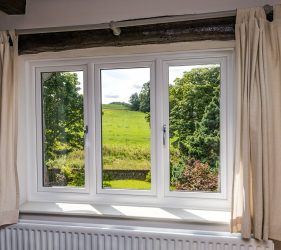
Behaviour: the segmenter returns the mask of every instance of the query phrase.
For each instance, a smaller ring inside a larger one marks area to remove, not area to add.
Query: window
[[[85,164],[84,141],[84,125],[83,71],[67,72],[41,72],[41,94],[42,98],[41,102],[42,112],[42,151],[43,171],[42,175],[44,187],[61,186],[69,186],[84,187],[85,183]]]
[[[214,51],[147,54],[135,56],[128,56],[52,61],[37,61],[29,62],[32,74],[36,76],[34,80],[36,103],[36,163],[33,170],[36,175],[32,184],[32,194],[33,200],[47,200],[62,201],[66,200],[138,203],[180,206],[196,208],[228,208],[230,200],[231,175],[233,143],[233,87],[231,82],[232,68],[232,49]]]
[[[221,69],[220,64],[187,65],[169,66],[169,128],[170,184],[170,191],[193,192],[199,191],[220,193],[221,189],[220,166],[220,103]]]
[[[150,104],[150,68],[125,68],[123,69],[100,69],[101,103],[101,133],[102,143],[101,147],[102,151],[101,158],[102,156],[102,189],[138,189],[151,190],[151,180],[147,178],[151,170],[151,157]],[[140,80],[137,76],[142,76]]]

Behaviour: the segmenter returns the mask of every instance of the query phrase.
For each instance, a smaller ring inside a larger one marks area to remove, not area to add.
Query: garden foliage
[[[218,184],[220,136],[220,117],[219,113],[220,89],[220,67],[195,68],[184,73],[183,77],[176,79],[174,83],[169,85],[170,143],[170,172],[171,184],[176,190],[201,191],[215,191],[219,189]],[[44,140],[45,164],[48,171],[57,173],[53,179],[56,185],[84,186],[83,117],[83,97],[80,92],[78,79],[75,73],[54,72],[44,75],[43,84],[43,103],[45,127]],[[150,160],[150,149],[141,145],[130,148],[125,148],[121,145],[103,145],[104,162],[110,166],[117,157],[120,164],[124,161],[132,161],[132,167],[138,161],[142,161],[139,167],[145,166]],[[150,119],[150,82],[143,84],[140,94],[134,93],[130,98],[130,104],[125,103],[109,104],[108,107],[124,107],[123,112],[137,111],[145,113],[144,117],[148,123]],[[150,172],[146,179],[150,181]]]

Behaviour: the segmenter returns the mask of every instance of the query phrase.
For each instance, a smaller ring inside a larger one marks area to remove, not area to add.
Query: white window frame
[[[151,138],[150,137],[151,167],[151,174],[152,178],[151,185],[151,190],[118,189],[106,189],[102,188],[102,155],[101,151],[102,147],[101,133],[102,129],[101,114],[101,95],[99,94],[94,96],[95,101],[94,105],[95,113],[95,135],[96,133],[95,141],[96,149],[95,156],[96,160],[95,162],[97,175],[96,178],[96,186],[97,194],[105,194],[138,195],[147,195],[149,196],[156,195],[156,161],[155,157],[156,145],[156,140],[155,136],[152,132],[155,128],[155,121],[154,116],[155,112],[155,66],[153,61],[145,62],[140,61],[138,62],[123,62],[96,64],[94,72],[95,78],[94,85],[95,93],[101,93],[101,70],[120,69],[145,68],[150,68],[150,104],[151,120],[150,118],[151,126],[150,132]]]
[[[86,126],[88,123],[88,118],[87,91],[87,68],[84,64],[79,66],[64,66],[38,67],[35,69],[36,95],[36,128],[37,133],[36,137],[37,141],[37,164],[38,168],[37,175],[37,181],[38,185],[37,187],[39,192],[67,192],[88,193],[89,191],[89,151],[86,143],[84,151],[85,157],[85,183],[84,187],[71,187],[59,186],[45,187],[43,184],[43,148],[43,125],[42,120],[43,116],[42,99],[42,88],[41,73],[54,72],[66,72],[83,71],[83,104],[84,125]],[[87,134],[85,140],[87,143]]]
[[[203,58],[198,58],[180,59],[165,61],[163,66],[165,79],[164,80],[165,85],[164,90],[164,94],[166,101],[163,106],[164,106],[164,110],[169,110],[169,102],[168,104],[169,96],[168,90],[169,72],[169,66],[184,66],[205,65],[209,65],[216,64],[220,65],[220,76],[221,80],[220,85],[220,147],[220,179],[220,186],[221,192],[207,192],[209,191],[201,192],[192,192],[170,191],[169,187],[170,179],[169,156],[169,146],[168,142],[164,148],[165,153],[164,154],[166,159],[165,162],[165,196],[172,197],[194,197],[202,199],[212,199],[210,198],[219,199],[225,199],[227,196],[227,159],[225,150],[226,148],[227,137],[226,133],[227,129],[227,121],[226,117],[227,103],[227,81],[226,77],[227,75],[227,71],[226,62],[227,58],[223,57],[207,57]],[[167,138],[169,138],[169,116],[168,112],[164,112],[164,119],[167,129]]]
[[[62,202],[66,201],[79,202],[102,203],[155,205],[166,207],[181,207],[203,209],[218,209],[229,210],[231,202],[231,197],[235,123],[233,94],[235,89],[233,85],[233,48],[199,51],[184,51],[130,55],[78,58],[51,60],[25,60],[26,81],[31,82],[30,91],[34,90],[34,103],[37,108],[33,110],[36,120],[30,122],[36,122],[36,133],[31,135],[31,146],[38,152],[42,133],[40,124],[38,105],[41,101],[38,92],[38,73],[48,69],[54,69],[54,71],[75,71],[83,69],[84,73],[84,98],[85,102],[84,109],[87,113],[86,117],[89,128],[86,141],[87,146],[85,147],[87,152],[95,152],[94,154],[86,153],[87,166],[85,170],[85,188],[55,187],[42,187],[42,159],[40,167],[40,155],[32,154],[33,159],[30,164],[28,178],[30,178],[28,192],[28,201],[45,201]],[[221,160],[226,167],[221,173],[221,193],[191,192],[170,192],[169,187],[169,166],[167,146],[163,146],[162,137],[162,124],[168,125],[167,108],[168,93],[167,89],[168,77],[168,67],[174,65],[184,65],[213,64],[221,63],[221,152],[224,156]],[[151,74],[151,120],[152,124],[151,135],[151,144],[152,160],[151,164],[152,178],[152,190],[133,190],[101,189],[101,171],[98,167],[101,161],[100,148],[100,135],[100,116],[100,96],[95,94],[100,92],[100,69],[111,68],[136,68],[139,67],[149,67]],[[41,168],[41,172],[37,170]]]

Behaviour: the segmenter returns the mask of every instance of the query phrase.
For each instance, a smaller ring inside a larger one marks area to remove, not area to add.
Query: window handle
[[[166,145],[166,124],[164,124],[162,129],[163,133],[163,145]]]
[[[84,127],[84,135],[88,134],[88,125],[87,125],[85,126]]]
[[[88,133],[88,125],[85,125],[84,128],[83,132],[84,130],[84,145],[86,145],[87,141],[86,142],[86,137]]]

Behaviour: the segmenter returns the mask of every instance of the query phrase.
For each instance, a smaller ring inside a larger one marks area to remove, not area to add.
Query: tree
[[[145,113],[150,112],[150,82],[145,82],[147,83],[144,83],[141,90],[139,95],[140,105],[139,109],[140,111]]]
[[[202,163],[207,163],[213,168],[218,168],[219,166],[220,137],[219,124],[220,126],[219,112],[220,114],[219,105],[219,85],[216,89],[212,100],[206,108],[204,114],[193,135],[188,136],[185,144],[185,148],[187,149],[187,154],[191,157],[195,159],[200,159]]]
[[[73,73],[57,72],[50,73],[42,73],[42,89],[44,128],[44,143],[45,161],[56,156],[65,154],[76,149],[83,149],[83,139],[84,135],[83,130],[83,96],[79,92],[79,84],[77,74]]]
[[[131,105],[131,109],[135,111],[140,111],[146,113],[150,112],[150,82],[145,82],[147,83],[144,83],[139,94],[137,93],[132,94],[130,97],[129,101]]]
[[[130,109],[134,111],[139,111],[140,107],[140,102],[138,93],[133,93],[135,94],[132,94],[129,100],[130,105]]]
[[[145,113],[145,119],[149,124],[150,122],[150,82],[145,82],[142,87],[139,95],[136,93],[132,94],[129,101],[131,105],[131,110],[138,111]],[[138,106],[138,110],[137,108]]]
[[[205,68],[195,68],[188,72],[185,72],[182,78],[177,78],[174,85],[169,85],[170,100],[169,98],[170,112],[170,136],[174,147],[179,149],[182,155],[189,159],[194,158],[205,163],[207,162],[213,166],[218,165],[219,131],[219,97],[220,75],[220,67],[207,67]]]

